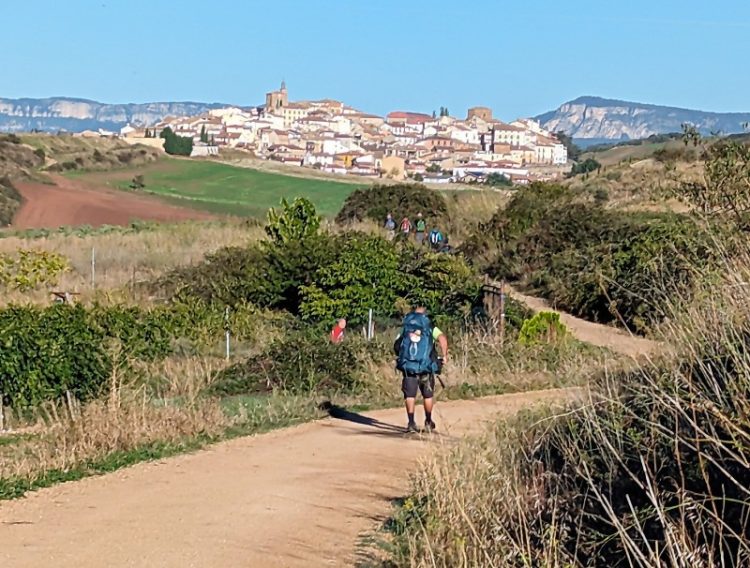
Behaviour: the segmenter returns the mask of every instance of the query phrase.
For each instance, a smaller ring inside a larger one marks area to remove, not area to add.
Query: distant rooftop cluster
[[[449,116],[446,109],[430,114],[394,110],[384,117],[364,112],[336,100],[290,101],[286,84],[282,82],[280,88],[266,94],[265,105],[249,108],[219,108],[199,116],[167,117],[150,130],[156,135],[169,126],[177,135],[194,139],[194,155],[214,154],[223,146],[249,151],[257,157],[338,174],[377,178],[410,179],[435,183],[462,182],[482,182],[492,174],[501,174],[514,183],[524,184],[537,179],[547,179],[561,175],[568,160],[566,146],[533,119],[521,119],[508,123],[494,119],[490,107],[472,107],[464,119]],[[127,126],[119,134],[128,138],[144,137],[144,130]]]

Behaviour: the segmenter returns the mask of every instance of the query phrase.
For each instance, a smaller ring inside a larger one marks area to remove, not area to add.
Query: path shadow
[[[319,405],[320,409],[326,411],[332,418],[351,422],[371,427],[381,431],[403,435],[406,433],[404,427],[399,426],[383,422],[379,420],[356,413],[334,404],[329,401],[325,401]]]

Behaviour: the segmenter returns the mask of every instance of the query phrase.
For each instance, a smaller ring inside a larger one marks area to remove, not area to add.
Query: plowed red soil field
[[[171,205],[152,197],[120,191],[82,181],[68,179],[59,175],[50,176],[55,185],[30,182],[18,182],[14,184],[24,199],[24,203],[14,218],[12,226],[18,229],[45,228],[56,228],[62,226],[89,225],[93,226],[110,225],[127,225],[136,220],[167,221],[200,220],[215,218],[211,214],[187,208]]]

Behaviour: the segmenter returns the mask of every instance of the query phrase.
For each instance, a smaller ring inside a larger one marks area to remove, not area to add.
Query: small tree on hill
[[[682,201],[692,204],[700,214],[711,216],[728,215],[743,230],[750,230],[750,146],[734,140],[724,140],[707,146],[703,155],[705,161],[703,182],[685,182],[677,189],[677,195]],[[694,143],[695,138],[691,135],[687,143]]]
[[[307,198],[297,197],[290,205],[284,197],[281,201],[281,208],[278,212],[274,207],[268,211],[267,218],[268,222],[265,228],[266,233],[277,243],[285,243],[291,241],[303,241],[318,233],[322,219],[317,213],[314,205]]]

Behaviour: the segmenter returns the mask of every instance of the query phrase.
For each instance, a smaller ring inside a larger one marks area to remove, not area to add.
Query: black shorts
[[[429,374],[415,375],[404,375],[402,382],[402,390],[404,394],[404,398],[415,398],[419,389],[424,399],[429,399],[433,397],[434,393],[435,380],[434,375],[427,373]]]

